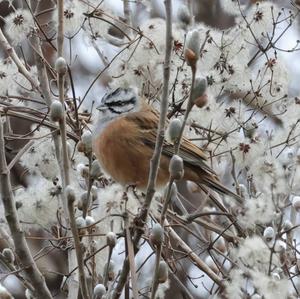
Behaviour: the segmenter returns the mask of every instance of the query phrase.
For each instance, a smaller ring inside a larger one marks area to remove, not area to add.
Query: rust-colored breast
[[[135,185],[141,189],[145,189],[147,184],[149,172],[149,166],[150,160],[153,154],[153,149],[143,143],[143,138],[147,138],[147,136],[143,136],[143,132],[139,126],[134,122],[127,119],[124,116],[111,122],[104,130],[99,137],[94,140],[94,151],[104,170],[115,180],[120,183],[126,185]],[[167,182],[169,174],[168,173],[168,167],[169,159],[165,157],[162,159],[158,179],[159,183],[164,184]]]

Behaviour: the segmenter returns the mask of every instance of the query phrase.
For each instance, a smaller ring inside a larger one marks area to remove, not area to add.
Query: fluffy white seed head
[[[182,123],[180,119],[176,118],[175,118],[171,120],[169,126],[168,125],[167,136],[169,141],[173,143],[175,143],[178,139],[179,138],[182,126]]]
[[[106,289],[104,285],[102,284],[97,284],[94,288],[93,293],[94,299],[102,299],[104,294],[106,293]]]
[[[160,224],[159,223],[155,223],[152,228],[150,235],[150,239],[152,243],[153,244],[157,246],[161,246],[164,241],[164,230]]]
[[[51,103],[50,110],[50,117],[52,121],[57,122],[62,120],[64,115],[64,109],[60,101],[56,100],[55,100]]]
[[[55,68],[58,74],[62,75],[66,74],[67,70],[67,65],[66,61],[63,57],[59,57],[59,59],[58,57],[55,63]]]
[[[183,160],[180,156],[174,154],[170,161],[169,167],[169,171],[171,178],[176,179],[174,180],[179,180],[183,177],[184,173],[184,169]]]

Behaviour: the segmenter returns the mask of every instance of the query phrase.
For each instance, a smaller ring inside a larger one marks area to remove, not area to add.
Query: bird
[[[93,151],[103,170],[111,176],[114,180],[122,185],[133,186],[141,190],[146,190],[147,186],[150,168],[150,161],[153,155],[154,150],[159,119],[159,113],[142,98],[138,96],[138,93],[135,88],[117,88],[104,95],[100,104],[97,108],[101,114],[94,129],[93,136]],[[183,136],[179,152],[179,156],[183,159],[184,165],[184,173],[183,180],[191,181],[204,188],[208,187],[222,194],[226,194],[240,200],[240,197],[221,183],[216,173],[206,163],[207,158],[203,150]],[[169,170],[169,166],[170,160],[174,154],[174,145],[166,140],[164,140],[156,184],[157,188],[163,188],[168,182],[170,177]]]

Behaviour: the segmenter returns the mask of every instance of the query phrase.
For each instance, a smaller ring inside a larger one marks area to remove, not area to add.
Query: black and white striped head
[[[139,104],[137,92],[132,88],[118,88],[113,91],[105,95],[102,99],[102,103],[97,109],[103,113],[105,117],[112,118],[131,112],[136,112],[139,108]]]

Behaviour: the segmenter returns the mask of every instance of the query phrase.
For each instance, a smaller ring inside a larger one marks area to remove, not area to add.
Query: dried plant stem
[[[129,37],[131,35],[131,31],[130,28],[132,25],[132,18],[131,13],[129,0],[123,0],[123,9],[124,13],[125,21],[128,26],[129,33]]]
[[[65,194],[66,186],[70,185],[69,167],[70,169],[69,161],[67,144],[66,129],[66,124],[65,109],[63,119],[59,123],[61,140],[62,148],[62,165],[61,170],[64,199],[65,204],[68,203],[68,213],[71,230],[74,240],[74,244],[78,266],[80,285],[80,287],[83,299],[90,299],[84,269],[84,265],[82,251],[81,247],[75,218],[73,202],[67,199]],[[64,74],[58,74],[58,82],[59,98],[64,108]],[[74,290],[71,291],[74,292]]]
[[[11,58],[18,68],[19,72],[30,82],[32,86],[35,90],[39,91],[40,94],[43,94],[42,93],[39,87],[39,82],[36,80],[34,78],[28,71],[25,66],[19,58],[13,47],[11,46],[4,35],[2,30],[0,28],[0,46],[1,44],[3,48],[9,57]]]
[[[215,283],[221,287],[224,287],[223,282],[221,278],[205,264],[191,248],[186,244],[172,228],[169,224],[167,220],[165,220],[165,225],[170,237],[171,238],[176,242],[174,243],[183,250],[187,255],[195,264],[201,270],[209,276]]]
[[[36,298],[45,299],[52,299],[52,296],[45,282],[44,276],[42,275],[34,261],[26,241],[24,231],[21,229],[17,213],[16,206],[12,191],[10,179],[10,173],[7,167],[5,156],[5,149],[2,120],[0,118],[0,192],[5,212],[5,216],[9,227],[14,244],[16,256],[17,256],[22,268],[24,268],[25,277],[35,289],[34,294]]]
[[[59,0],[57,1],[58,17],[58,23],[57,42],[57,52],[58,57],[62,57],[63,55],[63,51],[64,33],[64,0]]]
[[[148,216],[149,208],[153,197],[155,193],[155,187],[158,170],[163,144],[165,132],[165,126],[167,115],[168,101],[169,89],[170,67],[172,44],[172,0],[165,0],[166,14],[166,46],[164,66],[164,78],[163,91],[160,109],[160,116],[154,152],[150,164],[150,171],[145,201],[137,218],[137,223],[139,224],[140,228],[136,230],[133,240],[134,247],[136,252],[138,245],[143,233],[143,228]],[[128,257],[124,261],[121,273],[117,284],[112,295],[112,299],[116,299],[120,297],[125,284],[127,280],[130,268]]]
[[[151,294],[150,299],[155,299],[155,295],[158,288],[159,282],[158,280],[159,276],[159,266],[161,258],[161,254],[162,248],[161,244],[157,246],[156,251],[155,269],[154,271],[152,283]]]
[[[155,299],[155,295],[158,287],[159,266],[161,258],[162,246],[161,244],[157,246],[156,251],[156,255],[155,268],[152,281],[151,298],[151,299]],[[168,185],[167,191],[164,200],[164,202],[161,214],[160,223],[163,228],[163,226],[166,216],[166,214],[171,197],[171,192],[174,180],[173,178],[170,178]]]
[[[188,116],[194,105],[192,101],[192,93],[194,86],[196,74],[196,69],[195,67],[191,67],[192,73],[192,80],[189,97],[186,110],[185,112],[183,121],[180,133],[178,138],[174,144],[174,149],[175,147],[174,153],[176,154],[180,153],[179,152],[181,141],[185,127],[188,117]]]

